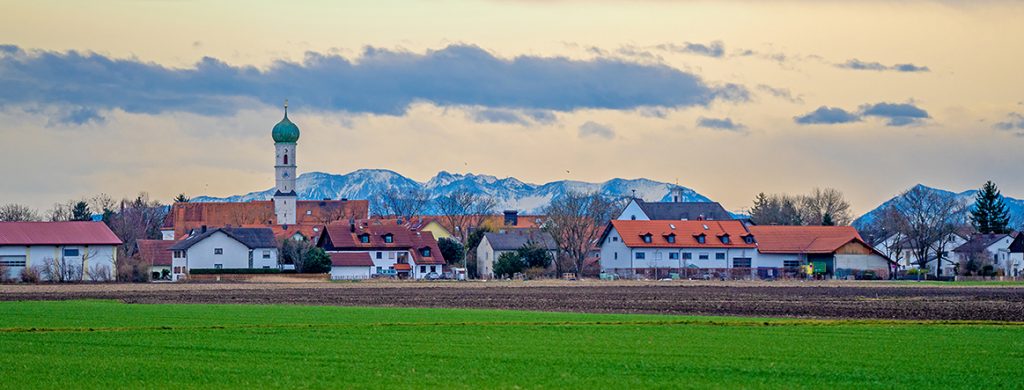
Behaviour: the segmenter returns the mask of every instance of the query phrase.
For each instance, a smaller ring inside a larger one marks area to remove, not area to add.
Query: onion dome
[[[300,133],[298,126],[289,120],[287,113],[287,101],[284,106],[285,110],[283,119],[273,127],[272,136],[275,143],[294,143],[299,139]]]

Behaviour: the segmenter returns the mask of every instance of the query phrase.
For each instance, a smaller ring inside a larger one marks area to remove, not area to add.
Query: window
[[[264,250],[263,249],[262,254],[263,259],[270,259],[271,257],[271,251],[269,250]]]
[[[617,236],[613,236],[612,239],[613,242],[618,242],[618,238]]]
[[[716,261],[717,260],[725,260],[726,256],[726,254],[722,252],[719,252],[715,254]]]
[[[636,216],[635,215],[631,215],[631,220],[636,220]]]
[[[173,267],[173,273],[178,274],[182,273],[181,272],[181,268],[183,267],[177,266],[175,267]]]
[[[369,243],[369,235],[367,234],[362,234],[358,236],[361,243]]]
[[[174,257],[177,258],[181,258],[185,257],[184,254],[185,252],[183,251],[177,250],[173,252]]]
[[[709,254],[707,253],[700,253],[698,257],[700,261],[701,260],[708,260],[709,258]]]
[[[78,257],[80,254],[79,249],[64,249],[63,252],[63,256],[66,257]]]
[[[668,234],[670,235],[666,236],[666,241],[669,243],[674,243],[676,242],[676,238],[675,234]]]
[[[0,257],[0,265],[11,267],[22,267],[26,266],[26,256],[10,256],[8,257]],[[2,277],[7,275],[0,275]]]
[[[736,268],[751,268],[751,259],[747,258],[736,258],[734,259],[733,260],[733,267]]]
[[[386,234],[383,236],[385,244],[386,243],[393,243],[393,235],[389,233],[390,234]]]
[[[646,259],[645,258],[645,253],[643,252],[636,252],[635,255],[635,259],[640,260]]]
[[[376,266],[376,271],[378,274],[383,273],[383,267],[379,266],[377,268]]]
[[[800,267],[800,261],[798,260],[784,260],[782,265],[786,268],[796,268]]]
[[[683,254],[682,252],[682,258],[685,260],[691,260],[692,258],[692,253],[688,252],[684,252]]]
[[[644,243],[651,243],[652,241],[652,237],[650,234],[646,234],[642,236],[642,239]]]
[[[312,210],[306,210],[306,215],[312,215]]]
[[[284,155],[283,164],[286,165],[288,164],[288,155],[286,154]]]
[[[729,236],[728,235],[724,235],[720,237],[720,238],[723,244],[729,244],[731,241]]]
[[[381,252],[376,252],[376,259],[382,259],[383,257],[383,253]]]
[[[421,256],[426,257],[430,257],[431,255],[431,250],[428,246],[427,248],[422,248],[421,251]]]
[[[223,264],[217,263],[219,264],[214,264],[214,268],[217,269],[223,269]]]
[[[706,236],[703,234],[699,234],[701,235],[696,236],[696,239],[699,244],[704,244],[706,241]]]
[[[677,252],[673,252],[669,253],[669,259],[672,260],[678,260],[679,258],[679,253]]]
[[[616,252],[615,251],[613,257],[616,261],[618,258],[618,253]]]
[[[217,255],[222,255],[223,253],[223,248],[215,248],[214,250],[214,254]]]
[[[420,268],[420,273],[426,273],[426,266],[421,265]]]
[[[753,244],[754,242],[754,238],[752,235],[748,235],[743,237],[746,244]]]
[[[430,265],[430,272],[436,272],[436,266],[432,265],[431,267]]]

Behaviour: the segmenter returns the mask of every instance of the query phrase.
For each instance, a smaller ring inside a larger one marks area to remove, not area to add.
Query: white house
[[[974,257],[980,260],[986,260],[997,270],[1002,270],[1007,274],[1013,276],[1015,268],[1011,260],[1011,245],[1015,240],[1010,234],[975,234],[966,242],[953,250],[960,262],[964,262]]]
[[[1009,265],[1012,271],[1007,274],[1016,277],[1021,276],[1024,272],[1024,232],[1018,232],[1014,240],[1009,247],[1010,252]]]
[[[882,253],[897,263],[901,269],[916,269],[920,267],[917,257],[916,247],[901,234],[897,233],[891,235],[874,245],[874,249]],[[930,255],[926,266],[933,274],[936,266],[936,253],[942,253],[942,275],[952,275],[959,258],[952,251],[967,242],[967,238],[957,233],[953,233],[929,245]]]
[[[515,251],[527,245],[535,245],[546,250],[553,260],[551,270],[555,269],[553,261],[557,258],[557,245],[551,235],[536,229],[515,229],[502,232],[493,232],[485,233],[476,251],[477,271],[481,278],[494,278],[493,271],[494,264],[502,254]]]
[[[681,221],[671,220],[612,220],[599,240],[601,272],[626,277],[643,276],[656,278],[667,277],[671,273],[681,273],[686,269],[709,269],[752,268],[757,254],[757,248],[753,237],[739,220],[706,221],[696,220]]]
[[[216,228],[177,242],[168,248],[172,253],[172,280],[178,280],[188,274],[191,269],[263,269],[278,268],[278,254],[277,243],[271,228]]]
[[[676,187],[671,190],[669,202],[647,202],[638,198],[632,198],[625,208],[616,219],[621,220],[729,220],[735,218],[717,202],[685,202],[681,187]]]
[[[318,247],[322,248],[330,255],[349,253],[352,257],[347,259],[357,263],[349,263],[342,261],[336,266],[332,266],[332,274],[341,278],[361,273],[363,253],[372,262],[371,277],[378,276],[418,279],[438,278],[444,273],[445,261],[431,233],[410,228],[393,220],[363,220],[346,223],[336,223],[326,226],[317,243]]]
[[[103,222],[74,222],[0,222],[0,264],[8,271],[6,277],[12,279],[20,278],[23,270],[29,268],[38,271],[44,279],[85,280],[112,280],[116,274],[117,247],[123,243]],[[63,277],[58,277],[55,272],[63,273]]]

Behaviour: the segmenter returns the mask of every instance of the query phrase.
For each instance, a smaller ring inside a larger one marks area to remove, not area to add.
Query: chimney
[[[514,226],[518,225],[518,210],[504,210],[504,226]]]

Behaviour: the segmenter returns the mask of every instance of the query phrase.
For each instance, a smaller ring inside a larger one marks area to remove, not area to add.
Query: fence
[[[809,277],[800,267],[757,267],[755,268],[614,268],[605,269],[603,274],[610,275],[615,275],[620,278],[629,279],[680,279],[703,280],[765,280],[788,279],[835,279],[868,280],[887,279],[890,271],[884,269],[876,270],[837,269],[831,274],[817,274]]]

